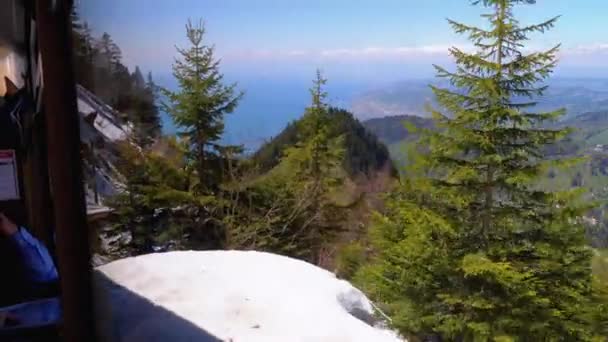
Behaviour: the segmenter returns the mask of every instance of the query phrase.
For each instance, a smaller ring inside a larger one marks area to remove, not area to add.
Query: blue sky
[[[217,57],[222,59],[221,68],[229,81],[237,81],[246,94],[235,114],[228,117],[225,138],[232,142],[256,145],[262,140],[278,133],[286,123],[300,116],[309,100],[307,89],[317,67],[321,68],[329,79],[328,89],[333,103],[348,108],[350,100],[360,91],[407,79],[431,78],[434,74],[432,63],[450,65],[446,50],[453,45],[466,46],[466,40],[452,32],[445,19],[450,18],[470,24],[484,24],[479,15],[485,11],[478,6],[470,6],[468,0],[102,0],[77,0],[80,4],[81,17],[89,23],[97,35],[107,31],[122,49],[124,61],[131,67],[138,65],[146,72],[152,71],[157,82],[170,88],[176,84],[171,76],[171,65],[176,54],[175,45],[187,46],[183,28],[188,18],[205,20],[207,29],[206,42],[215,45]],[[557,76],[569,77],[608,77],[608,23],[604,20],[608,10],[608,0],[538,0],[537,5],[518,8],[517,15],[522,23],[535,23],[556,15],[563,15],[557,27],[547,34],[535,36],[530,46],[534,48],[547,47],[559,42],[564,44]],[[165,118],[165,130],[171,132],[170,120]]]
[[[127,63],[160,73],[167,72],[175,54],[174,44],[185,45],[184,24],[188,18],[205,20],[207,27],[207,42],[215,44],[217,55],[223,59],[223,67],[228,73],[242,77],[281,76],[287,74],[308,79],[316,66],[322,67],[329,76],[366,80],[415,78],[432,76],[431,62],[447,63],[445,51],[450,45],[466,43],[464,39],[454,34],[446,22],[447,17],[474,24],[481,23],[482,8],[470,6],[468,0],[103,0],[80,0],[82,17],[98,32],[108,31],[121,46]],[[608,10],[608,2],[604,0],[539,0],[536,6],[524,6],[516,11],[523,23],[535,22],[556,15],[564,15],[555,30],[533,40],[533,46],[544,47],[557,42],[563,42],[562,73],[566,75],[597,74],[590,67],[603,66],[608,67],[605,56],[608,45],[608,24],[604,21]]]

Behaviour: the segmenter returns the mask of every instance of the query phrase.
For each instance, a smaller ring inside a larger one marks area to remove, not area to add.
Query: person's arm
[[[0,212],[0,233],[8,237],[14,244],[18,252],[25,270],[25,274],[29,280],[35,283],[50,283],[58,280],[58,273],[53,261],[46,247],[39,241],[32,236],[26,229],[18,227]]]
[[[47,283],[55,281],[58,279],[58,274],[53,261],[46,247],[38,240],[31,236],[29,232],[23,228],[19,228],[17,232],[9,237],[18,248],[26,273],[25,273],[29,280],[38,283]]]

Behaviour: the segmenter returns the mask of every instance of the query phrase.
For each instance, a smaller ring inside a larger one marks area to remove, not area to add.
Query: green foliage
[[[362,267],[366,260],[366,254],[365,247],[361,243],[353,242],[344,246],[339,250],[336,262],[336,270],[335,272],[338,277],[349,280],[353,278],[359,269]]]
[[[223,218],[227,235],[227,247],[232,249],[261,250],[294,257],[318,264],[320,251],[326,244],[330,244],[341,228],[340,224],[346,209],[334,203],[329,193],[321,193],[321,187],[312,186],[311,180],[306,181],[300,178],[293,163],[282,163],[268,173],[260,174],[258,170],[247,162],[241,162],[240,168],[230,182],[223,184],[221,193],[227,205]],[[320,184],[337,184],[337,179],[330,176],[331,182],[320,176]],[[298,162],[304,162],[304,158],[297,158]],[[325,189],[332,192],[334,187]]]
[[[420,131],[426,129],[433,129],[435,125],[432,119],[409,115],[401,115],[399,116],[389,116],[381,118],[376,118],[365,121],[363,124],[367,129],[373,133],[383,142],[388,145],[405,141],[416,141],[420,136]]]
[[[143,75],[137,66],[135,72],[131,75],[134,87],[129,96],[122,99],[127,108],[123,109],[129,119],[133,124],[134,130],[133,134],[136,143],[141,146],[150,146],[161,135],[161,124],[159,110],[156,104],[158,99],[158,87],[154,81],[151,73],[148,73],[146,81],[143,81]]]
[[[213,48],[203,45],[204,27],[190,24],[186,27],[191,46],[188,50],[178,49],[182,59],[174,63],[174,75],[179,82],[180,90],[176,92],[161,89],[167,100],[164,107],[179,128],[179,139],[161,139],[151,146],[141,149],[130,141],[120,145],[121,158],[117,166],[125,178],[125,191],[112,199],[110,204],[114,210],[114,232],[128,236],[126,246],[120,250],[125,255],[147,253],[157,250],[190,248],[195,249],[218,248],[253,249],[279,253],[318,263],[322,250],[340,230],[345,211],[335,199],[336,194],[347,176],[342,168],[345,151],[344,143],[351,135],[338,135],[339,129],[351,130],[353,126],[361,130],[355,132],[355,141],[363,131],[348,112],[337,111],[332,116],[325,102],[324,81],[319,72],[311,92],[311,103],[303,117],[297,124],[297,135],[289,147],[284,146],[278,163],[261,174],[253,162],[242,158],[242,148],[235,146],[221,146],[218,142],[224,129],[223,116],[233,110],[242,95],[234,95],[234,85],[224,86],[218,67],[220,63],[213,58]],[[359,168],[375,167],[379,164],[353,159]],[[137,84],[144,83],[141,73],[137,68],[132,80]],[[363,148],[380,149],[370,137],[371,144],[363,144]],[[360,151],[361,146],[354,144],[350,151]]]
[[[227,247],[232,249],[257,250],[272,252],[314,262],[317,251],[314,249],[312,236],[309,232],[312,223],[308,215],[311,213],[310,204],[303,195],[293,192],[285,178],[268,177],[260,176],[254,169],[243,172],[231,182],[224,186],[223,194],[228,204],[223,219],[227,234]]]
[[[336,214],[336,208],[332,204],[331,194],[342,184],[344,177],[339,173],[344,155],[344,140],[342,136],[336,138],[331,136],[328,110],[325,100],[327,93],[323,90],[326,80],[322,77],[321,72],[317,70],[317,76],[310,91],[312,100],[303,117],[298,123],[302,134],[299,142],[286,150],[282,162],[291,176],[288,184],[291,192],[298,194],[299,200],[309,213],[308,238],[316,255],[327,241],[338,225]],[[319,256],[313,255],[313,260]]]
[[[72,41],[73,59],[77,81],[88,89],[91,89],[94,84],[94,72],[95,68],[94,63],[94,57],[97,53],[94,49],[94,40],[91,29],[87,22],[82,22],[79,16],[75,5],[71,13],[72,35]]]
[[[592,265],[595,277],[594,282],[594,300],[597,304],[592,314],[595,326],[595,330],[602,336],[608,336],[608,252],[605,250],[594,250],[595,253]]]
[[[189,21],[186,27],[186,32],[190,45],[188,49],[177,49],[181,59],[176,61],[173,66],[173,74],[179,85],[179,91],[175,92],[165,89],[161,89],[162,94],[167,98],[167,102],[162,104],[163,110],[170,114],[175,124],[179,129],[179,135],[187,140],[189,144],[187,156],[195,163],[198,176],[198,183],[197,190],[201,193],[214,190],[221,181],[220,176],[212,171],[217,171],[216,163],[222,159],[222,148],[218,143],[224,131],[224,115],[233,111],[236,107],[243,94],[235,94],[236,84],[224,85],[223,76],[219,69],[219,61],[214,58],[214,48],[204,43],[205,28],[201,21],[196,27]]]
[[[287,125],[278,135],[262,145],[253,155],[252,158],[260,167],[262,172],[267,172],[279,164],[285,149],[296,144],[300,136],[297,121],[294,121],[287,124]]]
[[[165,153],[158,153],[151,149],[142,150],[129,142],[124,142],[119,145],[120,159],[117,164],[117,168],[125,178],[125,190],[109,200],[108,205],[113,208],[113,229],[109,233],[114,236],[124,236],[122,244],[116,247],[118,256],[136,255],[154,252],[158,250],[194,248],[199,249],[222,248],[225,242],[223,227],[219,224],[222,202],[212,196],[198,196],[190,188],[191,168],[187,163],[184,146],[173,138],[165,138],[157,143],[165,145]]]
[[[393,116],[373,119],[364,122],[364,126],[376,135],[383,142],[389,147],[389,154],[395,164],[397,171],[403,172],[408,163],[410,157],[408,152],[415,147],[423,132],[430,130],[436,129],[433,119],[407,115]]]
[[[555,24],[556,18],[537,25],[522,27],[514,16],[513,9],[516,4],[534,1],[488,0],[475,2],[492,10],[483,17],[489,20],[489,29],[483,29],[449,21],[455,31],[469,36],[478,51],[470,54],[455,47],[449,50],[457,65],[455,73],[437,66],[438,76],[449,80],[453,87],[448,89],[432,87],[438,102],[449,114],[432,111],[438,130],[426,133],[417,151],[426,151],[412,167],[404,184],[387,198],[387,212],[377,217],[370,237],[377,253],[374,263],[363,268],[357,276],[358,282],[387,309],[395,327],[405,335],[467,341],[568,341],[591,340],[595,333],[591,317],[596,307],[592,301],[591,251],[586,247],[581,218],[588,207],[579,201],[581,191],[550,192],[538,189],[536,182],[546,174],[549,165],[567,165],[568,160],[546,160],[545,147],[555,143],[570,133],[569,129],[547,128],[547,123],[563,114],[562,110],[540,113],[531,112],[535,97],[542,95],[547,87],[538,84],[548,77],[555,65],[556,47],[543,52],[524,54],[521,50],[530,33],[546,31]]]
[[[392,167],[390,155],[386,146],[378,139],[374,133],[370,131],[347,111],[335,108],[329,108],[328,115],[330,119],[330,130],[337,136],[343,136],[345,152],[342,166],[351,177],[355,177],[362,174],[372,177],[378,171],[388,167]],[[390,171],[395,175],[395,170]]]
[[[346,110],[329,107],[328,112],[328,123],[330,137],[343,137],[345,150],[342,166],[348,173],[352,177],[364,174],[369,176],[390,164],[390,157],[386,146],[380,142],[376,136]],[[262,171],[268,171],[278,165],[286,149],[295,145],[303,135],[300,131],[302,124],[296,121],[291,123],[277,136],[262,146],[251,158],[260,166]]]
[[[332,195],[337,192],[346,176],[341,166],[344,154],[344,136],[337,137],[331,133],[331,121],[327,106],[324,102],[326,95],[323,89],[325,81],[319,72],[311,92],[311,104],[300,121],[295,124],[298,134],[297,138],[290,147],[285,150],[279,164],[262,176],[240,171],[228,187],[223,187],[230,198],[231,208],[224,220],[228,226],[230,247],[265,250],[297,257],[318,264],[323,247],[331,242],[340,229],[345,209],[335,202]]]

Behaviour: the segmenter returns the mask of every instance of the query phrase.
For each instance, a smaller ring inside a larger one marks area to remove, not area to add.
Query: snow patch
[[[119,260],[97,268],[96,295],[104,306],[99,308],[98,318],[107,341],[181,341],[284,342],[404,342],[393,332],[371,326],[377,321],[374,315],[372,303],[357,289],[347,282],[336,278],[334,274],[302,261],[268,253],[235,251],[214,251],[198,252],[190,251],[146,255]]]
[[[107,140],[114,142],[126,139],[130,130],[128,126],[120,124],[118,120],[119,114],[111,107],[104,103],[93,94],[82,86],[78,85],[77,88],[78,97],[77,101],[80,114],[86,116],[96,112],[96,115],[93,125]]]

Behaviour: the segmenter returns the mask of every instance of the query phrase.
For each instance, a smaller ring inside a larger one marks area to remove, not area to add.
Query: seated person
[[[3,277],[2,286],[22,291],[15,291],[12,295],[19,297],[23,300],[31,299],[41,293],[40,289],[54,287],[58,279],[58,273],[53,261],[46,247],[25,229],[17,225],[0,212],[0,238],[4,239],[2,247],[4,256],[10,255],[9,259],[1,261],[8,266],[19,271],[7,278]],[[60,307],[57,297],[46,300],[20,304],[9,307],[0,308],[0,327],[44,324],[58,321],[60,317]],[[8,283],[14,282],[14,284],[6,284],[4,279],[8,279]]]

